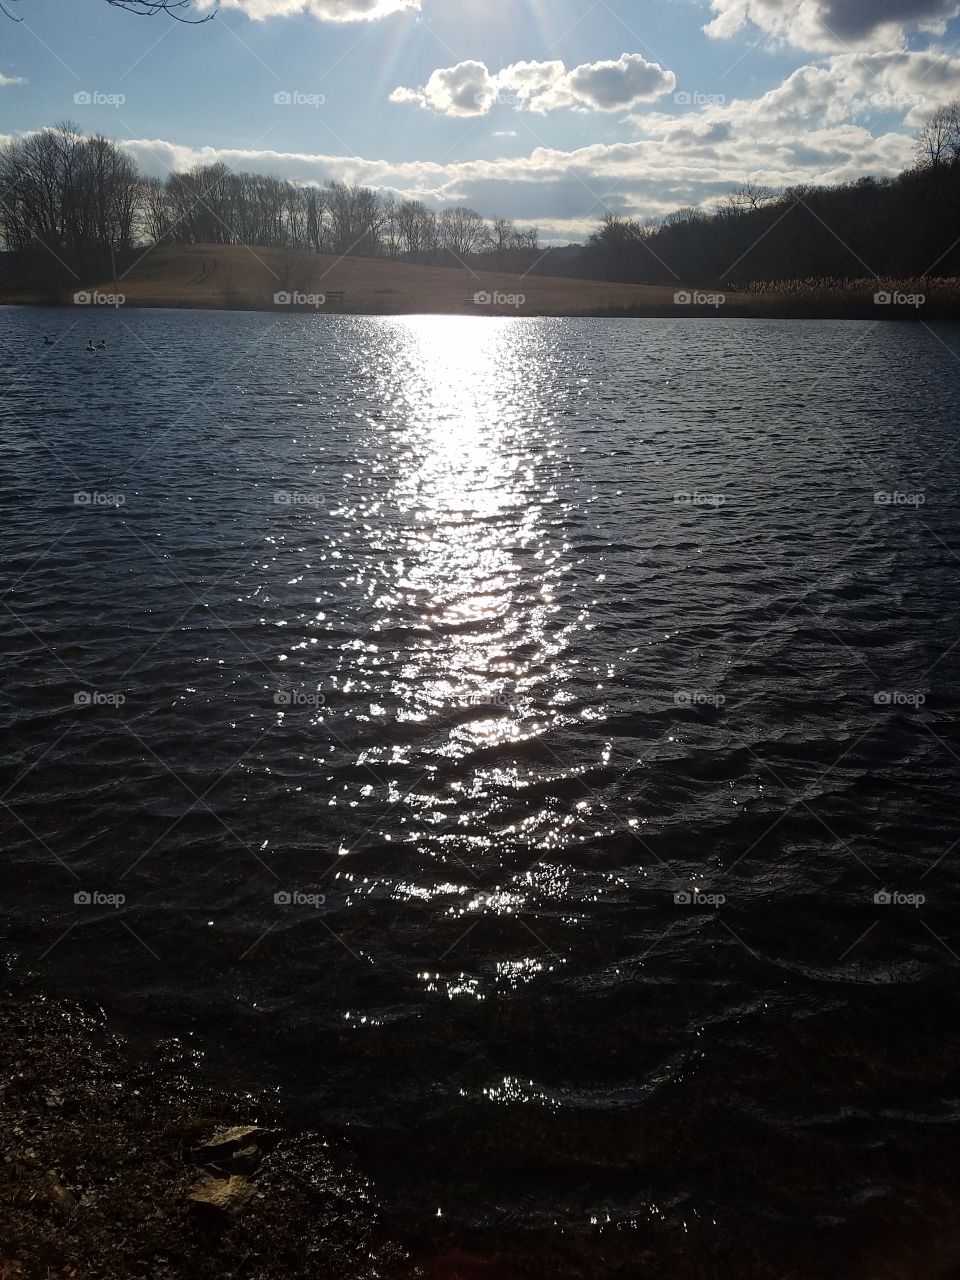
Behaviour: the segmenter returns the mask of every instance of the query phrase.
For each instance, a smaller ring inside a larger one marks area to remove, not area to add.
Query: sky
[[[424,200],[435,209],[462,204],[539,229],[545,243],[583,239],[606,212],[655,219],[686,205],[711,206],[747,180],[775,188],[893,174],[910,165],[915,128],[938,106],[960,96],[960,0],[222,0],[214,20],[197,26],[127,13],[98,0],[4,0],[20,22],[0,16],[0,139],[67,119],[121,141],[151,175],[221,159],[233,169],[266,172],[307,182],[354,181]],[[212,0],[192,0],[197,17],[213,8]]]

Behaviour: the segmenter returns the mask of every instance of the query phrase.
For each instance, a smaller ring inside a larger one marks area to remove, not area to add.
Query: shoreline
[[[291,1126],[276,1099],[220,1089],[205,1077],[200,1054],[177,1036],[134,1046],[96,1005],[34,995],[6,996],[0,1002],[0,1272],[1,1280],[41,1280],[61,1275],[84,1280],[125,1280],[148,1275],[154,1280],[291,1280],[510,1280],[492,1264],[455,1254],[419,1258],[384,1227],[374,1191],[347,1149],[320,1133]]]
[[[643,306],[606,307],[580,310],[531,309],[515,310],[449,308],[395,309],[322,309],[289,307],[281,311],[272,305],[234,302],[217,305],[188,301],[138,301],[118,307],[78,308],[67,302],[53,302],[36,298],[5,299],[0,296],[0,307],[42,309],[99,316],[116,311],[172,311],[271,315],[276,317],[351,318],[407,318],[422,317],[500,319],[582,319],[743,320],[884,323],[960,323],[960,307],[932,307],[925,311],[888,309],[877,315],[876,309],[856,303],[832,308],[810,308],[785,304],[767,307],[745,306],[671,308]]]
[[[960,320],[960,282],[952,279],[892,280],[878,279],[781,281],[733,286],[689,284],[678,279],[668,285],[632,284],[560,276],[524,275],[498,270],[417,264],[386,259],[344,258],[273,248],[250,252],[242,246],[191,245],[155,248],[119,270],[115,282],[92,274],[50,275],[28,263],[0,278],[0,305],[46,306],[91,316],[131,308],[259,312],[272,315],[382,317],[412,315],[603,319],[774,319],[849,320],[923,323]]]

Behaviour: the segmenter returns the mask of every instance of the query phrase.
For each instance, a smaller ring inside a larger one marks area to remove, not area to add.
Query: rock
[[[274,1133],[256,1126],[236,1126],[218,1131],[198,1148],[202,1163],[214,1168],[249,1173],[254,1172],[266,1150],[275,1145],[277,1138]]]
[[[255,1126],[236,1126],[230,1128],[219,1130],[209,1139],[201,1145],[201,1150],[205,1150],[229,1147],[241,1144],[246,1144],[247,1140],[252,1139],[260,1135],[267,1135],[268,1131]]]
[[[239,1213],[256,1193],[256,1186],[243,1176],[235,1174],[225,1178],[217,1178],[205,1173],[194,1185],[188,1195],[188,1199],[194,1204],[204,1209],[210,1209],[225,1213]]]
[[[59,1180],[55,1174],[51,1173],[48,1176],[47,1194],[51,1204],[58,1210],[65,1214],[72,1213],[77,1206],[76,1198]]]

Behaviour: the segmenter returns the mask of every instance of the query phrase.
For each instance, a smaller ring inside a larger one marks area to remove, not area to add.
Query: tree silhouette
[[[192,0],[104,0],[107,4],[141,16],[154,16],[160,13],[165,13],[181,22],[195,24],[205,23],[215,16],[216,8],[208,14],[200,17],[188,16]],[[22,20],[6,5],[19,4],[21,0],[0,0],[0,12],[17,22]]]

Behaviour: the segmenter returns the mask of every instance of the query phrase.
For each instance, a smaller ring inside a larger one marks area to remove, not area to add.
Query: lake
[[[553,1277],[856,1277],[940,1275],[957,1248],[957,1019],[960,709],[960,330],[947,326],[822,322],[363,318],[90,309],[0,309],[0,498],[4,522],[2,960],[9,985],[97,1001],[127,1026],[192,1037],[215,1075],[246,1088],[276,1087],[291,1113],[352,1144],[394,1230],[433,1249],[460,1248]]]

